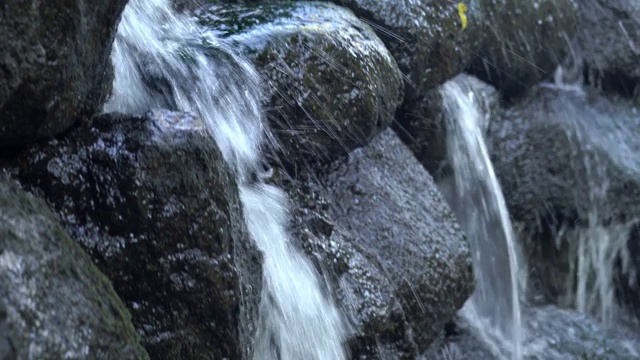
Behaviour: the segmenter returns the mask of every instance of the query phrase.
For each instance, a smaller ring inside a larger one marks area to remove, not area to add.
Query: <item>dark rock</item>
[[[140,345],[140,340],[131,322],[131,316],[107,279],[91,261],[90,257],[68,236],[44,203],[35,199],[1,176],[0,181],[0,359],[149,359],[148,355]]]
[[[332,4],[319,2],[288,2],[271,4],[216,6],[197,13],[201,23],[217,31],[220,37],[238,46],[253,62],[263,77],[265,88],[264,104],[267,109],[267,117],[281,146],[277,153],[285,164],[333,160],[338,156],[366,143],[390,124],[397,107],[402,100],[402,77],[394,59],[374,32],[349,11]]]
[[[474,278],[469,246],[449,207],[438,191],[433,180],[392,130],[386,130],[365,147],[353,151],[346,160],[334,163],[323,175],[325,194],[330,206],[328,213],[338,227],[351,232],[353,241],[388,280],[378,286],[392,286],[395,298],[401,305],[419,350],[424,350],[469,297],[474,289]],[[362,276],[356,273],[355,278]]]
[[[380,37],[396,60],[402,72],[407,77],[406,96],[404,109],[408,111],[412,108],[407,106],[411,103],[464,69],[477,51],[479,37],[480,24],[476,22],[468,22],[468,27],[463,31],[455,4],[449,0],[420,0],[411,2],[391,0],[335,0],[336,3],[347,7],[376,30]]]
[[[415,105],[422,117],[408,119],[395,129],[403,141],[413,152],[422,165],[437,179],[449,173],[446,162],[447,152],[447,129],[448,116],[445,110],[445,95],[441,87],[429,91],[425,97]],[[481,113],[487,120],[487,126],[490,119],[495,116],[500,109],[500,97],[496,89],[472,76],[463,73],[448,81],[455,81],[470,95],[473,102],[477,104]]]
[[[431,132],[437,132],[437,128],[429,127],[433,113],[431,107],[434,100],[434,89],[467,67],[476,55],[482,40],[481,23],[477,21],[469,21],[467,29],[462,29],[461,21],[455,3],[449,0],[422,0],[409,2],[392,0],[336,0],[335,2],[351,9],[364,22],[372,26],[392,54],[405,77],[405,95],[403,104],[397,112],[396,121],[393,125],[395,129],[407,143],[434,139]],[[435,152],[437,144],[429,144]]]
[[[579,15],[580,25],[574,43],[577,55],[585,64],[595,77],[596,76],[604,87],[618,88],[624,93],[632,93],[640,84],[640,3],[634,0],[580,0]]]
[[[0,6],[0,34],[0,120],[0,146],[12,146],[54,135],[66,129],[77,119],[94,114],[102,105],[111,90],[113,75],[109,58],[116,27],[127,0],[110,0],[96,1],[72,0],[61,2],[40,2],[17,0],[7,0]]]
[[[578,0],[545,0],[520,2],[505,0],[476,0],[469,3],[469,23],[479,22],[481,27],[477,31],[483,42],[471,68],[473,74],[495,86],[507,97],[511,97],[522,94],[531,86],[546,78],[551,78],[554,70],[564,59],[567,54],[578,23]]]
[[[330,202],[320,193],[324,192],[319,178],[300,178],[286,181],[282,185],[287,189],[293,204],[291,229],[292,237],[298,240],[298,244],[314,262],[317,268],[335,285],[334,296],[351,326],[349,342],[352,359],[415,359],[417,347],[413,340],[413,330],[407,319],[399,297],[395,293],[393,285],[383,271],[376,257],[369,253],[356,243],[356,239],[349,230],[337,224],[334,216],[330,214]]]
[[[154,112],[142,117],[132,116],[106,115],[95,118],[92,125],[79,126],[62,139],[47,142],[19,155],[14,174],[26,186],[41,193],[58,212],[70,233],[84,246],[100,267],[114,282],[114,287],[132,311],[134,324],[142,336],[144,345],[153,359],[187,359],[240,358],[250,353],[262,280],[260,258],[247,233],[235,180],[214,142],[208,135],[199,119],[183,113]]]
[[[532,90],[530,94],[518,104],[505,110],[490,122],[489,138],[492,159],[512,217],[529,224],[535,224],[538,218],[549,216],[558,220],[586,222],[592,210],[597,209],[602,221],[631,219],[639,214],[638,201],[640,197],[640,161],[636,155],[640,150],[640,110],[635,104],[619,99],[608,99],[596,94],[576,89],[564,89],[551,86],[541,86]]]

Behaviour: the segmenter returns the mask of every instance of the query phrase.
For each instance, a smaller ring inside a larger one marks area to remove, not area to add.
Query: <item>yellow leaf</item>
[[[463,3],[461,2],[457,4],[458,14],[461,20],[462,29],[464,30],[467,26],[467,18],[466,13],[468,9],[466,5]]]

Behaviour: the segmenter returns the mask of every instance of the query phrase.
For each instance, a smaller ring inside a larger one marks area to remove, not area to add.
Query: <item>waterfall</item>
[[[505,201],[490,160],[485,140],[485,132],[488,120],[481,113],[472,92],[467,93],[454,78],[443,85],[441,91],[447,115],[447,142],[449,161],[454,173],[453,183],[450,178],[443,185],[443,190],[470,242],[476,280],[476,290],[462,310],[462,314],[473,327],[476,334],[489,346],[496,356],[503,358],[522,359],[523,330],[520,297],[521,289],[520,274],[522,262]]]
[[[198,114],[221,150],[224,158],[235,172],[240,188],[240,195],[249,232],[264,257],[264,285],[261,303],[259,324],[253,357],[260,360],[279,359],[339,360],[345,358],[344,343],[346,332],[340,313],[323,289],[317,274],[310,262],[291,245],[286,231],[287,221],[287,200],[283,191],[267,184],[250,182],[251,175],[260,169],[261,154],[260,149],[267,130],[261,119],[259,78],[252,66],[236,55],[207,30],[197,25],[194,19],[174,11],[169,0],[131,0],[125,10],[116,36],[112,57],[115,69],[114,95],[105,106],[105,111],[116,111],[128,113],[141,113],[153,108],[168,108]]]

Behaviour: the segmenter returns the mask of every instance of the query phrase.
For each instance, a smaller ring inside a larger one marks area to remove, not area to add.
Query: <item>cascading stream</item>
[[[253,357],[260,360],[277,359],[339,360],[345,358],[344,343],[346,332],[340,313],[329,297],[324,293],[316,271],[308,260],[291,245],[286,231],[287,221],[287,197],[280,189],[260,182],[252,184],[249,179],[260,167],[261,154],[260,150],[266,130],[262,123],[259,99],[259,78],[250,64],[235,55],[222,43],[188,16],[175,13],[169,0],[131,0],[124,11],[114,45],[112,57],[115,69],[114,93],[104,110],[130,113],[141,113],[154,108],[169,108],[198,114],[217,143],[225,159],[237,174],[241,199],[249,232],[264,256],[264,286],[260,308],[260,320]]]
[[[454,172],[454,182],[444,183],[444,192],[468,238],[470,243],[476,278],[476,289],[470,300],[464,306],[462,314],[475,329],[476,334],[487,344],[496,355],[502,358],[522,359],[523,332],[520,299],[520,273],[522,264],[505,201],[490,160],[485,140],[486,121],[479,110],[473,93],[467,94],[454,79],[444,84],[441,91],[447,113],[447,141],[449,160]]]

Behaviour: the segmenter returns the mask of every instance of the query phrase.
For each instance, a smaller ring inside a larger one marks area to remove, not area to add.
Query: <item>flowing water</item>
[[[253,68],[188,16],[175,13],[169,0],[131,0],[124,11],[114,45],[112,57],[116,73],[113,96],[105,106],[105,111],[118,111],[128,113],[142,113],[154,108],[167,108],[195,113],[199,115],[237,176],[248,229],[257,246],[264,255],[264,283],[260,312],[259,324],[253,357],[260,360],[279,359],[340,360],[346,357],[344,350],[345,329],[340,313],[324,290],[316,272],[310,262],[291,245],[286,231],[287,221],[287,199],[282,190],[266,184],[251,182],[251,175],[260,171],[261,147],[267,130],[262,122],[259,98],[259,79]]]
[[[561,305],[574,307],[577,311],[593,315],[605,325],[614,325],[620,318],[620,305],[615,292],[617,273],[621,272],[631,279],[635,278],[631,264],[627,244],[631,229],[640,219],[628,213],[625,220],[615,219],[622,202],[615,193],[624,179],[636,181],[640,180],[640,144],[634,137],[640,127],[640,110],[627,104],[595,98],[591,99],[586,88],[573,84],[565,87],[556,88],[557,96],[563,100],[553,104],[553,117],[550,121],[556,122],[560,131],[564,131],[572,147],[572,158],[570,164],[575,174],[575,206],[582,224],[577,225],[566,225],[555,235],[557,247],[568,246],[566,253],[569,271],[565,286],[566,292],[561,300]],[[633,197],[632,193],[622,193],[622,197]],[[632,198],[628,206],[635,206]]]
[[[482,338],[496,356],[503,358],[521,359],[522,353],[523,331],[520,298],[521,289],[520,274],[522,263],[507,208],[488,153],[484,135],[488,120],[482,114],[473,93],[466,93],[455,79],[444,84],[441,90],[447,113],[447,140],[449,160],[454,172],[454,180],[450,190],[445,193],[462,227],[465,231],[470,243],[476,278],[476,290],[462,310],[462,314],[475,329],[476,335]]]

